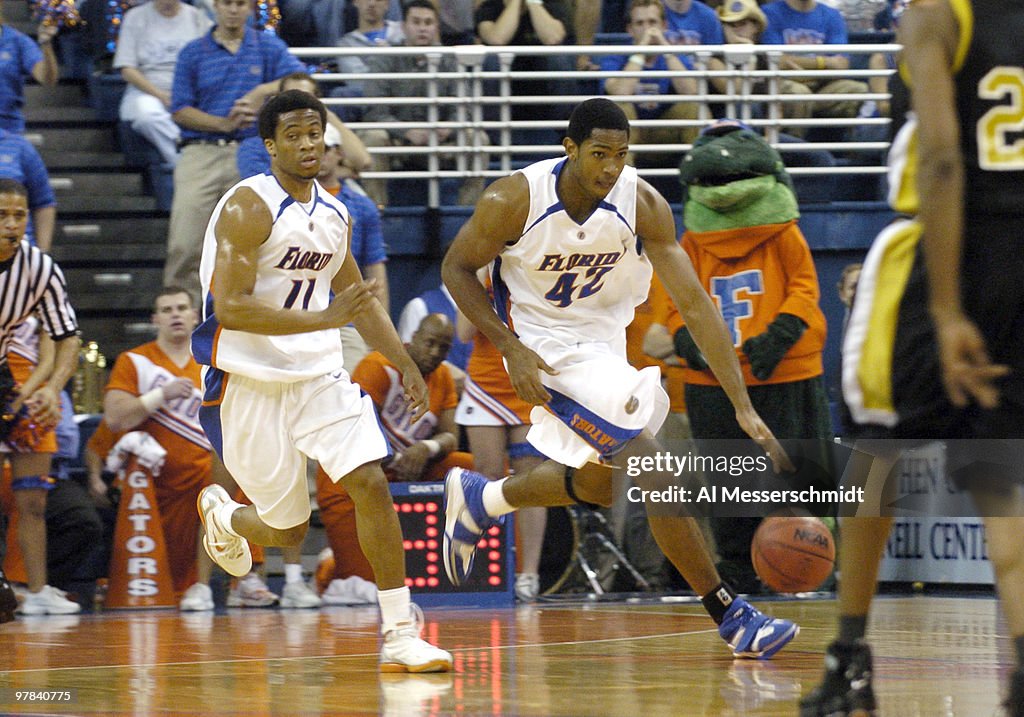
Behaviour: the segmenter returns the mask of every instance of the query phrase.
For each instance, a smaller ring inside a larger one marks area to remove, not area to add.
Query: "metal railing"
[[[665,46],[608,45],[543,47],[471,45],[423,49],[406,47],[352,48],[292,48],[294,55],[308,62],[328,63],[344,56],[365,56],[367,52],[425,57],[426,70],[414,73],[357,73],[320,72],[314,75],[327,94],[336,86],[361,87],[368,81],[422,80],[428,90],[420,97],[325,96],[325,104],[336,110],[354,110],[358,116],[366,106],[428,105],[425,122],[370,122],[356,119],[347,123],[354,131],[428,128],[428,145],[371,147],[373,155],[427,156],[426,169],[362,173],[366,179],[419,179],[428,181],[428,206],[437,207],[440,202],[439,181],[450,178],[501,177],[523,163],[561,154],[561,144],[523,142],[534,130],[550,130],[549,137],[561,137],[571,108],[583,100],[602,93],[603,81],[611,77],[673,78],[684,74],[671,71],[528,71],[513,69],[515,59],[540,56],[568,61],[583,53],[595,59],[604,55],[664,54]],[[691,57],[694,68],[685,73],[698,84],[695,94],[627,95],[610,97],[618,102],[695,103],[700,110],[695,120],[636,120],[631,123],[636,128],[687,127],[701,128],[713,122],[712,104],[722,108],[720,115],[737,118],[762,131],[771,144],[788,152],[826,151],[843,154],[847,161],[841,166],[791,167],[792,175],[884,173],[883,157],[889,141],[782,141],[781,134],[802,134],[813,128],[879,127],[881,135],[890,123],[889,117],[818,118],[786,118],[785,105],[796,102],[820,105],[842,101],[864,103],[889,101],[890,93],[822,94],[786,94],[782,89],[783,80],[812,77],[818,80],[888,78],[894,71],[866,69],[830,70],[782,70],[779,63],[784,54],[844,54],[852,57],[899,51],[899,44],[856,44],[852,45],[769,46],[759,45],[672,46],[677,52]],[[685,154],[690,144],[634,144],[633,153]],[[545,81],[570,91],[561,93],[516,94],[517,83]],[[561,117],[531,117],[532,109],[562,107]],[[641,176],[673,176],[674,167],[641,169]],[[435,131],[445,129],[455,132],[455,142],[442,145]],[[453,57],[456,71],[441,71],[444,57]],[[442,121],[441,109],[455,108],[449,119]],[[725,93],[714,89],[715,80],[725,80]],[[481,144],[478,129],[487,133],[491,143]],[[443,168],[442,156],[454,159],[454,166]],[[448,97],[442,90],[455,87]]]

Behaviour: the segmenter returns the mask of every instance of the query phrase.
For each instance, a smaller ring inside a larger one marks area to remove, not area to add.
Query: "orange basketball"
[[[763,582],[774,591],[787,593],[814,591],[826,580],[833,570],[835,558],[835,546],[832,534],[826,525],[818,518],[809,516],[765,517],[755,534],[751,546],[751,556],[754,569]]]

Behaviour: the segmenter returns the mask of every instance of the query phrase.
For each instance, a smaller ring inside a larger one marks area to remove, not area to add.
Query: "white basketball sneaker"
[[[453,659],[450,653],[434,646],[420,638],[423,621],[422,612],[417,605],[411,603],[410,618],[407,622],[399,623],[398,627],[386,633],[380,655],[380,672],[414,673],[447,672],[452,670]]]
[[[204,526],[203,545],[212,560],[232,576],[243,577],[252,570],[252,558],[250,548],[246,540],[231,534],[220,524],[219,509],[232,500],[224,488],[214,483],[204,488],[197,498],[197,507]]]

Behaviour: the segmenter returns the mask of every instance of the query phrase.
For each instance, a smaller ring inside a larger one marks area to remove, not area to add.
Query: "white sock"
[[[303,581],[302,564],[293,564],[287,563],[284,564],[285,584]]]
[[[399,627],[404,627],[411,623],[411,595],[408,587],[404,586],[399,588],[377,591],[378,602],[380,607],[382,624],[382,632],[385,634]]]
[[[242,505],[234,501],[230,501],[222,506],[218,511],[217,519],[222,528],[231,535],[239,538],[243,537],[232,527],[232,516],[235,511],[243,507]]]
[[[493,517],[497,517],[517,510],[505,498],[503,491],[503,487],[508,478],[504,478],[499,480],[489,482],[484,488],[482,494],[482,501],[487,514]]]

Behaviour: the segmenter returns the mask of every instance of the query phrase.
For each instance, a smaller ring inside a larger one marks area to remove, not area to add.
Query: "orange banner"
[[[167,550],[151,472],[139,464],[136,456],[131,456],[125,467],[119,472],[118,479],[121,490],[111,561],[109,568],[109,588],[104,608],[139,608],[176,607],[176,601],[167,556]]]

